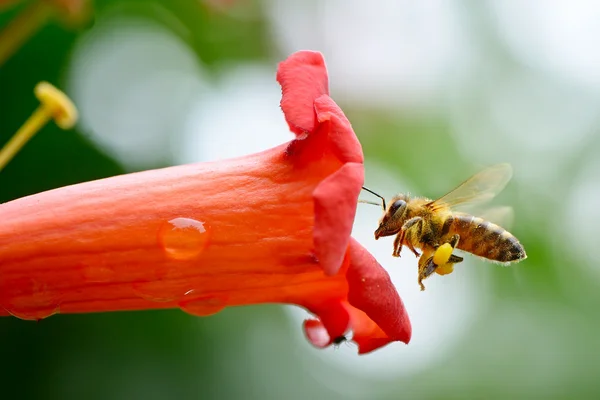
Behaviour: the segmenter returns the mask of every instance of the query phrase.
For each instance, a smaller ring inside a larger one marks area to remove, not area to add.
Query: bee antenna
[[[386,202],[384,197],[373,191],[363,186],[362,185],[362,189],[376,196],[382,200],[382,205],[384,212],[386,209]],[[374,203],[370,203],[368,204],[372,204]],[[363,202],[365,201],[360,201]]]
[[[365,200],[359,199],[358,202],[359,203],[374,205],[379,207],[380,206],[382,205],[379,203]]]

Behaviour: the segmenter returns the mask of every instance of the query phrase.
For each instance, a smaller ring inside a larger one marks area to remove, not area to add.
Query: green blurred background
[[[364,146],[368,187],[388,196],[403,190],[435,198],[483,167],[498,162],[511,162],[516,176],[497,202],[516,209],[512,231],[526,245],[528,260],[506,269],[470,259],[449,276],[428,279],[426,292],[417,291],[416,260],[407,255],[400,260],[391,257],[392,240],[372,240],[380,209],[360,205],[354,234],[390,272],[413,320],[413,339],[409,347],[398,342],[361,358],[352,345],[320,350],[312,348],[301,335],[302,310],[274,305],[228,309],[212,317],[196,318],[178,310],[54,316],[38,323],[0,317],[0,399],[277,399],[600,398],[599,282],[596,222],[600,221],[600,115],[600,4],[591,2],[531,1],[525,3],[494,1],[221,0],[96,0],[89,14],[53,18],[0,66],[0,144],[5,143],[37,105],[31,91],[37,82],[45,79],[68,91],[82,115],[76,130],[64,132],[49,124],[0,174],[0,203],[63,185],[139,170],[223,158],[260,150],[291,139],[278,105],[280,93],[275,77],[277,63],[298,49],[323,51],[329,69],[332,97],[342,106]],[[22,1],[11,7],[0,1],[0,26],[5,26],[32,3]],[[86,0],[61,0],[75,11]]]

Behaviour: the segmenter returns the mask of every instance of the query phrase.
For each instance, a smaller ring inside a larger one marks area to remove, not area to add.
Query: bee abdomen
[[[516,237],[502,227],[480,218],[469,215],[453,215],[451,226],[449,230],[451,235],[456,234],[460,234],[460,240],[457,247],[462,250],[487,259],[493,261],[504,263],[508,263],[518,261],[527,257],[523,247]]]

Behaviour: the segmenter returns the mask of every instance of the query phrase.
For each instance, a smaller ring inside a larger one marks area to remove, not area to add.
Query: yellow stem
[[[42,127],[47,124],[52,117],[51,112],[47,107],[40,106],[22,126],[17,132],[0,151],[0,172],[18,152]]]
[[[0,66],[4,64],[20,47],[44,25],[52,15],[52,6],[41,0],[36,0],[35,2],[27,6],[27,8],[7,24],[0,34]]]

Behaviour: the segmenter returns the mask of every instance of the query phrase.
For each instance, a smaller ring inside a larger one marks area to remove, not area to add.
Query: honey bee
[[[348,341],[348,338],[344,335],[340,335],[332,340],[332,344],[337,348],[338,347],[343,343]]]
[[[504,188],[512,176],[512,167],[508,164],[498,164],[488,168],[471,177],[456,188],[437,200],[420,197],[410,197],[407,193],[392,197],[388,208],[383,197],[363,186],[365,190],[379,197],[383,202],[384,213],[374,234],[376,239],[387,236],[395,235],[393,255],[399,258],[404,245],[419,258],[418,267],[418,280],[421,290],[426,290],[422,282],[434,272],[443,275],[452,272],[454,264],[462,262],[463,258],[451,253],[456,248],[489,261],[505,265],[521,261],[527,258],[524,248],[516,237],[502,227],[478,217],[465,213],[454,211],[455,207],[491,200]],[[421,254],[415,249],[421,249]]]
[[[331,343],[335,349],[339,349],[340,346],[344,343],[349,346],[351,346],[355,343],[352,343],[352,336],[350,335],[341,335],[334,338]]]

